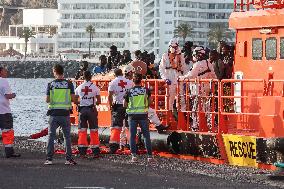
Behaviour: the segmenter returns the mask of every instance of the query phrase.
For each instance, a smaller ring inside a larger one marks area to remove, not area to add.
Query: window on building
[[[262,39],[258,38],[253,38],[252,41],[252,56],[253,60],[260,60],[262,59],[263,51],[263,46]]]
[[[139,31],[132,31],[132,34],[139,34]]]
[[[166,1],[166,4],[172,4],[172,1]]]
[[[70,4],[62,4],[61,7],[62,10],[66,10],[70,9]]]
[[[132,44],[139,44],[139,41],[133,41]]]
[[[139,4],[139,1],[133,1],[133,4]]]
[[[139,14],[139,11],[132,11],[132,14]]]
[[[166,21],[165,24],[172,24],[172,21]]]
[[[275,37],[270,37],[272,38],[267,38],[265,44],[265,51],[266,59],[269,60],[276,60],[277,54],[277,41]]]
[[[202,9],[207,9],[208,8],[207,3],[199,3],[199,8]]]
[[[215,14],[213,13],[208,13],[208,19],[215,19]]]
[[[209,4],[209,9],[215,9],[215,4]]]
[[[281,37],[280,40],[280,59],[284,59],[284,37]]]
[[[165,11],[165,14],[172,14],[172,11]]]

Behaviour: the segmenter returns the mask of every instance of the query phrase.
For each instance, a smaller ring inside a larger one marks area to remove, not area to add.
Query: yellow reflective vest
[[[48,108],[51,109],[63,109],[70,110],[72,106],[71,102],[71,98],[70,89],[61,89],[63,88],[58,89],[54,88],[55,89],[50,90],[50,102]]]
[[[144,114],[148,112],[148,103],[149,105],[148,98],[147,89],[143,87],[134,87],[130,89],[129,89],[128,93],[129,97],[128,106],[126,110],[127,114]]]

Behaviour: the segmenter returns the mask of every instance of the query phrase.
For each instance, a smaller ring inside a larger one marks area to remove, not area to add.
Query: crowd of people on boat
[[[218,42],[217,49],[210,49],[195,45],[190,40],[184,43],[183,47],[180,47],[177,39],[173,38],[169,43],[168,50],[162,56],[159,62],[155,62],[155,54],[146,52],[147,51],[136,50],[134,53],[134,60],[132,60],[130,50],[125,50],[121,53],[118,51],[116,46],[111,46],[109,56],[103,55],[99,56],[100,64],[90,69],[88,66],[88,62],[83,62],[81,69],[78,72],[75,78],[79,79],[84,70],[91,70],[94,76],[107,73],[124,65],[133,65],[135,62],[140,61],[146,64],[147,73],[143,75],[144,79],[163,79],[169,87],[169,94],[168,109],[173,112],[173,115],[176,115],[177,104],[177,94],[184,96],[185,91],[183,86],[185,83],[180,82],[179,91],[177,89],[178,80],[185,79],[217,79],[219,80],[232,78],[234,57],[234,46],[232,46],[223,41]],[[210,93],[208,84],[202,84],[203,88],[199,91],[200,88],[195,84],[191,83],[189,86],[192,97],[189,108],[186,108],[186,100],[182,96],[179,102],[182,111],[193,111],[197,112],[201,103],[202,109],[206,112],[210,112],[209,108],[212,104],[212,99],[201,98],[204,102],[199,103],[200,99],[199,97],[201,92],[205,96]],[[190,119],[193,123],[193,129],[198,131],[199,119],[196,113],[192,113]],[[225,105],[225,111],[230,111],[230,100],[226,100]],[[230,92],[230,85],[223,85],[228,89],[225,90],[226,94]],[[207,115],[207,122],[209,123],[212,115]],[[215,125],[217,125],[217,118],[215,121]],[[213,105],[216,106],[217,102]],[[204,107],[206,103],[207,107]]]
[[[90,70],[93,75],[102,74],[109,72],[109,71],[124,65],[131,63],[132,61],[139,60],[145,62],[147,65],[147,73],[146,77],[149,79],[157,79],[161,78],[159,72],[159,65],[161,61],[155,63],[156,57],[153,52],[149,53],[147,51],[135,50],[132,57],[130,50],[118,51],[117,47],[113,45],[110,47],[108,55],[99,55],[99,64],[91,68],[88,68],[88,62],[83,61],[81,66],[82,70]],[[205,52],[205,57],[210,63],[214,65],[214,70],[216,75],[218,79],[227,79],[232,78],[232,71],[234,59],[234,46],[230,45],[223,41],[219,41],[217,49],[204,48]],[[184,57],[185,64],[192,66],[194,62],[193,58],[192,53],[195,48],[200,46],[196,45],[190,41],[186,41],[181,49],[181,53]],[[80,75],[82,76],[82,72],[77,74],[76,79],[79,79]]]

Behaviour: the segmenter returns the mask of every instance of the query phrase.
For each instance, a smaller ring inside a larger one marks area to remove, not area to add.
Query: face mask
[[[176,48],[178,49],[174,52],[177,54],[181,54],[181,52],[180,48]]]

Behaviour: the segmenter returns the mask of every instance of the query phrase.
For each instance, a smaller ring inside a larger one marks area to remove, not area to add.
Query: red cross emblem
[[[86,87],[80,91],[85,93],[84,94],[84,95],[88,95],[89,92],[92,92],[92,88],[91,90],[88,86],[84,86]]]
[[[123,81],[123,80],[120,80],[119,84],[118,82],[118,86],[120,86],[123,90],[127,84],[128,83]]]

